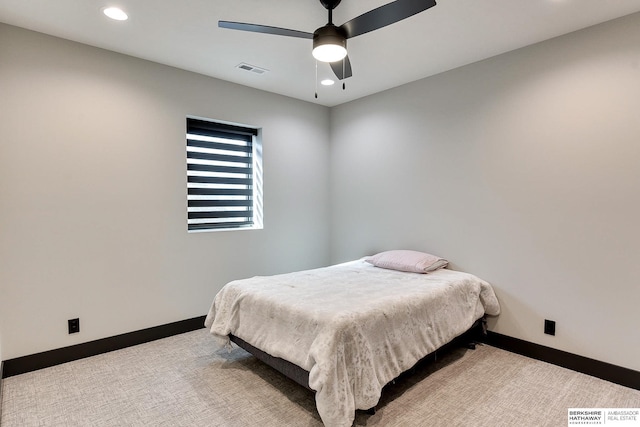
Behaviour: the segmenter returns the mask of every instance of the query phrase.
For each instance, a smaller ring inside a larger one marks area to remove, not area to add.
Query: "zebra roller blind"
[[[256,219],[256,177],[256,173],[260,172],[255,156],[254,147],[258,133],[257,129],[191,118],[187,118],[187,167],[188,231],[245,228],[254,228],[262,225]]]

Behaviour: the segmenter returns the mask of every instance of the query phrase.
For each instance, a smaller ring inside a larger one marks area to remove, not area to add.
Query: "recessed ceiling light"
[[[116,7],[108,7],[103,9],[103,13],[108,17],[115,20],[122,21],[126,20],[128,19],[128,15],[121,9]]]
[[[321,84],[325,86],[329,86],[334,84],[335,82],[333,80],[329,79],[325,79],[321,81]]]

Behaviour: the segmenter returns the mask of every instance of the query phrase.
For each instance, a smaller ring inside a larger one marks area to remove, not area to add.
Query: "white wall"
[[[3,360],[206,314],[215,293],[229,280],[260,274],[271,274],[326,265],[329,261],[328,216],[329,109],[95,48],[0,24],[0,285],[0,315]],[[187,234],[186,215],[185,118],[188,114],[263,127],[264,157],[264,230]],[[81,321],[81,334],[67,335],[67,319],[78,317]]]
[[[205,314],[216,291],[230,279],[309,268],[392,248],[415,248],[449,257],[454,268],[475,273],[495,285],[504,313],[490,323],[494,331],[640,371],[640,351],[637,340],[640,265],[637,261],[640,211],[640,120],[640,15],[636,14],[330,109],[0,24],[0,328],[2,360]],[[264,127],[265,230],[186,234],[184,117],[197,115]],[[81,317],[81,334],[66,335],[66,319]],[[542,334],[544,317],[558,321],[556,338]]]
[[[638,341],[640,286],[640,226],[640,13],[627,17],[480,62],[333,108],[331,112],[332,261],[337,262],[386,249],[403,248],[423,250],[449,258],[455,268],[476,274],[494,284],[504,312],[489,325],[497,332],[640,371],[640,347]],[[557,336],[543,335],[544,318],[557,320]]]

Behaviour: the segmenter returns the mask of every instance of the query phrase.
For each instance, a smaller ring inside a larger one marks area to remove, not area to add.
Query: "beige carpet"
[[[230,352],[216,351],[205,329],[5,379],[2,406],[2,427],[55,426],[216,426],[244,427],[323,426],[316,411],[312,393],[285,378],[240,349]],[[355,426],[488,426],[567,426],[567,407],[640,407],[640,392],[588,376],[487,346],[480,346],[475,350],[456,350],[436,362],[419,366],[414,373],[387,387],[375,415],[357,412]]]

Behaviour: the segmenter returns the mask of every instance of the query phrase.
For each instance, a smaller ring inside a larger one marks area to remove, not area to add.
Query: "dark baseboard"
[[[630,369],[618,366],[537,344],[504,335],[490,331],[488,331],[485,341],[489,345],[569,369],[599,378],[624,386],[638,390],[640,390],[640,372]]]
[[[0,362],[0,403],[2,396],[2,379],[12,376],[128,347],[203,328],[205,315],[189,319],[71,346],[7,360]],[[486,344],[549,363],[599,378],[634,389],[640,390],[640,372],[585,357],[500,334],[489,330],[484,340]]]
[[[2,394],[3,389],[2,388],[3,386],[2,381],[3,375],[4,361],[0,361],[0,424],[1,426],[2,414]]]
[[[3,362],[2,378],[5,378],[68,362],[144,343],[204,328],[205,315],[189,319],[114,336],[71,346],[7,360]]]

